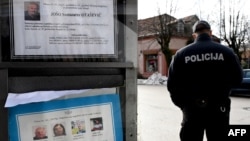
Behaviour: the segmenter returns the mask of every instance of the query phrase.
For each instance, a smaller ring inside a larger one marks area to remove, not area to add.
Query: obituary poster
[[[115,16],[116,8],[115,0],[32,0],[34,1],[26,0],[12,0],[13,24],[13,32],[12,38],[13,46],[12,57],[24,56],[54,56],[98,56],[105,57],[105,55],[109,57],[116,57],[117,53],[115,39],[117,35],[116,32]]]
[[[122,141],[122,129],[121,114],[119,98],[118,94],[108,94],[104,95],[94,96],[89,97],[77,98],[62,100],[56,100],[48,102],[31,103],[9,108],[9,136],[11,141],[31,141],[35,140],[46,141],[110,141]]]

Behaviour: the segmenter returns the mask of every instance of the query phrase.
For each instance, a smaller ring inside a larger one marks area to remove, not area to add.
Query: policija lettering
[[[187,56],[185,58],[185,62],[186,64],[190,62],[197,62],[210,61],[215,60],[220,61],[224,61],[224,57],[222,53],[207,53],[203,54],[199,54]]]

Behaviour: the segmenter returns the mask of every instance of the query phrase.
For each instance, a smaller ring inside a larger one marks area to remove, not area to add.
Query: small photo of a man
[[[25,15],[24,19],[25,17],[25,20],[34,21],[39,21],[40,19],[40,11],[39,13],[40,7],[40,3],[38,2],[33,1],[35,2],[24,2],[25,9],[24,13]]]
[[[33,140],[38,140],[45,139],[49,138],[47,136],[47,131],[46,126],[36,126],[38,127],[33,127],[34,129],[34,135]]]

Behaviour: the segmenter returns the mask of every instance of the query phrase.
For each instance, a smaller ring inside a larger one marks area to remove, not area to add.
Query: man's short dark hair
[[[209,30],[211,30],[210,24],[206,21],[202,20],[201,21],[197,21],[194,25],[193,27],[193,31],[194,33],[199,32],[206,29]]]

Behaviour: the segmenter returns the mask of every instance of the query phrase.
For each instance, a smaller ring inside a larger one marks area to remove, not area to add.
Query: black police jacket
[[[222,103],[229,99],[230,89],[235,86],[240,84],[242,80],[242,70],[241,66],[237,57],[232,50],[228,47],[222,45],[213,41],[208,34],[204,33],[199,35],[195,42],[177,51],[173,57],[169,69],[167,87],[170,93],[171,98],[174,104],[180,107],[186,106],[194,103],[200,99],[205,99],[213,103]]]

